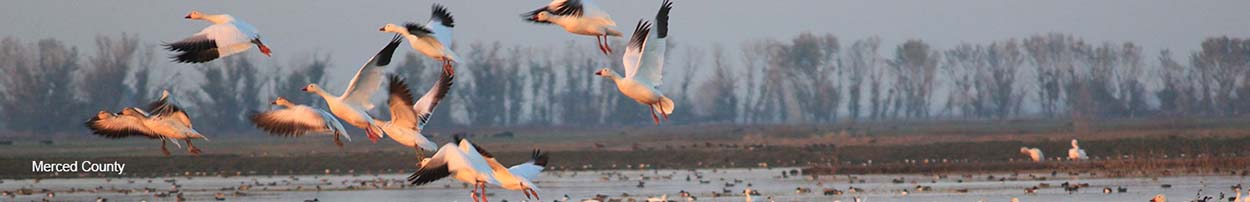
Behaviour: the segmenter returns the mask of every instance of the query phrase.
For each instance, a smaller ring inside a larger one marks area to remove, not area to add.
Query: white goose
[[[1041,162],[1044,158],[1042,151],[1040,149],[1036,148],[1021,147],[1020,150],[1021,153],[1029,156],[1033,162]]]
[[[429,120],[435,108],[446,95],[452,84],[453,77],[451,67],[445,65],[440,78],[419,100],[414,102],[412,94],[404,80],[396,76],[391,76],[388,88],[389,93],[388,104],[391,115],[391,121],[374,120],[383,123],[381,128],[396,142],[407,147],[416,149],[418,159],[424,158],[424,151],[436,151],[437,145],[424,136],[421,132]]]
[[[167,50],[178,52],[175,56],[171,57],[175,62],[186,63],[202,63],[246,51],[251,48],[254,43],[265,56],[271,56],[271,49],[262,43],[259,31],[251,25],[226,14],[204,14],[198,11],[193,11],[184,18],[195,20],[203,20],[214,23],[192,36],[173,43],[164,44]]]
[[[626,76],[622,78],[609,68],[604,68],[596,72],[595,75],[612,79],[623,94],[642,104],[650,106],[653,119],[658,126],[660,121],[656,114],[661,114],[666,121],[674,108],[674,102],[663,94],[658,88],[662,83],[662,74],[666,44],[668,17],[672,4],[670,0],[665,0],[662,5],[656,17],[656,30],[651,30],[651,24],[645,21],[639,22],[624,54],[623,59]]]
[[[202,151],[192,144],[191,139],[208,139],[197,131],[193,129],[189,117],[182,109],[174,104],[166,90],[160,100],[149,104],[152,114],[136,107],[128,107],[117,113],[101,112],[84,124],[96,134],[109,138],[122,138],[130,136],[138,136],[161,139],[162,145],[162,152],[166,155],[171,155],[166,146],[165,139],[180,147],[175,140],[184,140],[188,145],[188,151],[193,154],[198,154]]]
[[[480,147],[473,145],[486,160],[492,169],[493,175],[500,184],[500,187],[509,190],[521,191],[527,198],[534,197],[535,200],[541,200],[537,192],[535,191],[540,189],[532,182],[545,167],[549,159],[548,155],[538,150],[534,150],[531,156],[531,160],[524,163],[515,165],[511,167],[505,167],[500,163],[491,154]]]
[[[554,0],[547,5],[527,13],[523,16],[525,20],[536,23],[553,24],[559,25],[566,31],[570,33],[581,35],[595,36],[600,50],[605,54],[610,54],[612,51],[608,43],[608,36],[622,36],[621,32],[614,29],[616,25],[608,13],[600,9],[595,3],[590,0]]]
[[[1085,160],[1089,159],[1084,150],[1079,147],[1078,142],[1075,138],[1071,142],[1072,148],[1068,150],[1068,156],[1069,160]]]
[[[384,67],[389,64],[394,53],[400,42],[400,36],[396,34],[383,49],[369,60],[365,65],[360,68],[344,93],[340,96],[335,96],[325,92],[316,84],[309,84],[302,90],[307,92],[316,94],[324,99],[332,114],[351,125],[365,130],[369,139],[374,143],[384,135],[380,125],[366,112],[375,106],[368,100],[380,86]]]
[[[334,136],[334,142],[338,147],[343,147],[343,142],[339,139],[341,137],[351,141],[350,137],[338,119],[328,112],[321,109],[315,108],[305,105],[301,105],[293,103],[283,97],[277,97],[271,104],[283,107],[283,109],[273,110],[265,112],[253,114],[250,119],[257,127],[272,134],[291,136],[301,136],[307,133],[312,133],[329,134]]]
[[[441,5],[435,4],[432,8],[432,16],[426,25],[421,25],[414,23],[406,23],[403,27],[393,24],[385,24],[379,31],[395,33],[399,34],[405,37],[413,49],[425,55],[430,58],[443,62],[444,68],[449,68],[452,64],[458,60],[458,56],[451,50],[454,22],[452,15]]]
[[[414,185],[422,185],[450,176],[454,179],[467,183],[473,184],[474,186],[471,196],[475,201],[486,201],[486,186],[488,183],[498,185],[499,183],[493,176],[491,167],[473,144],[457,136],[455,143],[448,143],[441,147],[433,157],[424,160],[420,163],[420,167],[417,172],[411,175],[407,180]]]

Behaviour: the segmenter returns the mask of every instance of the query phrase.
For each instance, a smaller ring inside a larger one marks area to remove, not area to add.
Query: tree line
[[[983,43],[962,43],[942,50],[920,39],[907,40],[894,47],[882,47],[881,39],[872,36],[845,44],[834,35],[804,33],[785,40],[766,39],[743,42],[737,46],[713,45],[705,48],[671,42],[664,71],[666,83],[661,88],[678,106],[671,124],[732,123],[741,124],[810,124],[902,120],[957,119],[977,120],[1190,117],[1236,117],[1250,111],[1250,40],[1224,36],[1204,39],[1199,49],[1178,57],[1169,50],[1146,54],[1141,46],[1130,42],[1088,42],[1072,35],[1052,33]],[[212,133],[239,133],[258,132],[246,122],[248,113],[269,109],[268,102],[280,95],[297,102],[321,107],[320,98],[298,90],[309,83],[319,83],[331,90],[341,90],[345,84],[327,84],[326,68],[333,68],[330,56],[311,54],[296,64],[260,63],[246,56],[228,57],[221,61],[188,67],[168,65],[155,45],[140,43],[137,35],[97,36],[92,55],[81,55],[78,47],[53,39],[30,41],[9,37],[0,40],[0,130],[8,134],[81,133],[81,123],[100,110],[115,111],[125,106],[137,106],[158,97],[161,89],[170,89],[191,112],[198,129]],[[620,70],[621,58],[599,55],[571,42],[556,47],[506,46],[497,43],[476,42],[456,49],[463,55],[449,99],[436,113],[431,127],[597,126],[650,125],[647,109],[620,94],[613,83],[591,75],[598,68],[609,67]],[[439,70],[437,63],[406,51],[391,67],[394,72],[405,76],[418,91],[427,89]],[[373,114],[385,118],[386,109],[374,109]]]

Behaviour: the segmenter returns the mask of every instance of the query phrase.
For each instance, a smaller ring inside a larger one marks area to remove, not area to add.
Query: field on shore
[[[433,130],[436,142],[448,142],[451,133],[474,133],[473,140],[495,153],[506,164],[525,161],[531,150],[536,148],[551,152],[553,170],[726,168],[737,167],[805,167],[818,174],[977,172],[1028,170],[1109,170],[1120,175],[1142,175],[1146,173],[1207,173],[1243,175],[1250,162],[1250,120],[1239,119],[1199,120],[1127,120],[1101,121],[1087,134],[1077,135],[1066,121],[905,122],[822,125],[776,125],[764,126],[700,125],[605,128],[523,128],[459,130]],[[205,153],[199,156],[188,156],[185,150],[168,145],[175,156],[167,157],[160,154],[158,141],[142,139],[114,140],[87,136],[57,140],[47,146],[37,139],[12,139],[12,145],[0,145],[0,179],[103,176],[107,174],[51,174],[30,172],[30,161],[69,162],[73,161],[118,162],[127,164],[126,174],[132,176],[322,174],[383,174],[413,172],[416,152],[384,139],[373,145],[357,131],[354,141],[342,148],[336,148],[327,135],[299,138],[280,138],[257,134],[216,137],[210,142],[195,142]],[[1066,156],[1069,140],[1079,138],[1083,147],[1095,161],[1074,163],[1053,160],[1041,164],[1024,162],[1018,148],[1024,146],[1041,148],[1049,158]]]

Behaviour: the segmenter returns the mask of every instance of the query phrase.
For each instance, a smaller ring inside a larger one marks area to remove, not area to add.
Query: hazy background
[[[1165,118],[1191,116],[1229,118],[1250,114],[1250,50],[1248,1],[974,1],[798,1],[676,0],[670,23],[671,38],[662,90],[679,105],[672,124],[819,124],[871,121],[970,119],[975,120],[1037,119],[1062,120]],[[0,131],[82,133],[79,123],[98,110],[114,110],[152,100],[161,89],[170,89],[210,132],[258,132],[245,120],[248,112],[268,109],[267,100],[279,95],[318,106],[317,98],[297,90],[307,83],[320,83],[332,92],[340,92],[360,65],[379,49],[391,35],[377,31],[382,24],[428,20],[431,1],[261,1],[257,2],[149,1],[17,1],[0,6],[0,92]],[[624,38],[613,39],[617,52],[610,57],[596,53],[591,37],[572,35],[555,26],[523,22],[518,15],[548,2],[533,0],[481,1],[444,1],[456,18],[456,51],[463,57],[449,101],[438,109],[432,129],[453,126],[521,127],[530,126],[613,126],[651,124],[645,107],[621,96],[611,82],[590,75],[600,67],[612,67],[619,71]],[[200,65],[170,63],[158,44],[183,39],[209,24],[181,18],[191,10],[231,14],[258,27],[276,55],[269,59],[253,51]],[[417,91],[425,91],[437,70],[405,45],[391,70],[406,77]],[[660,1],[599,1],[628,35],[637,19],[652,19]],[[371,112],[385,118],[385,108]]]
[[[891,47],[907,39],[920,38],[940,49],[948,48],[960,42],[983,43],[995,40],[1052,32],[1072,34],[1090,41],[1132,41],[1146,48],[1147,54],[1165,48],[1183,53],[1198,48],[1198,41],[1205,37],[1223,35],[1250,36],[1250,1],[1230,0],[1191,1],[1157,0],[1060,0],[1050,1],[948,0],[939,1],[921,0],[850,1],[846,0],[677,0],[672,15],[673,39],[701,46],[716,43],[735,45],[745,40],[789,37],[801,32],[831,33],[846,41],[879,35],[884,47]],[[518,15],[548,2],[540,0],[473,0],[455,1],[387,0],[362,2],[325,0],[291,1],[146,1],[139,0],[94,1],[49,0],[45,1],[9,1],[0,6],[0,36],[13,36],[25,39],[56,38],[72,45],[90,45],[96,35],[136,34],[145,43],[176,41],[208,26],[206,22],[186,20],[182,18],[190,9],[212,13],[227,13],[257,26],[262,32],[267,44],[274,48],[275,58],[260,63],[289,63],[303,53],[328,53],[333,59],[329,73],[331,82],[346,82],[353,71],[378,49],[388,35],[377,31],[382,24],[428,20],[431,3],[445,4],[456,18],[456,42],[499,42],[509,45],[560,47],[567,40],[590,44],[593,38],[572,36],[553,26],[541,26],[520,21]],[[659,1],[601,0],[596,2],[610,12],[627,35],[636,20],[653,17]],[[169,64],[173,67],[190,65]]]

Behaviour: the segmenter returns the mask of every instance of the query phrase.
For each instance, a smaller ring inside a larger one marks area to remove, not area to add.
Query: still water
[[[1022,201],[1065,201],[1136,202],[1147,201],[1156,194],[1165,194],[1170,201],[1188,201],[1200,193],[1218,198],[1222,192],[1227,198],[1235,195],[1230,187],[1246,180],[1238,176],[1190,176],[1147,178],[1106,178],[1084,175],[1074,177],[1066,174],[1033,173],[1048,179],[1033,178],[1024,173],[1014,176],[1015,180],[989,180],[989,174],[935,176],[913,175],[893,175],[825,176],[815,180],[810,177],[783,177],[783,172],[791,169],[656,170],[585,171],[575,172],[544,172],[536,182],[540,187],[541,201],[562,201],[567,194],[569,201],[581,201],[601,194],[613,199],[644,201],[649,197],[667,195],[670,201],[688,201],[678,195],[682,191],[690,192],[699,201],[747,201],[742,194],[744,189],[752,189],[760,194],[751,198],[755,201],[852,201],[857,197],[864,201],[921,201],[944,202],[1009,201],[1014,197]],[[448,179],[417,187],[401,187],[408,174],[385,175],[255,176],[229,177],[102,178],[30,180],[2,180],[0,190],[14,193],[25,187],[32,194],[0,197],[0,201],[38,201],[48,198],[43,189],[53,192],[52,201],[95,201],[98,197],[112,201],[175,201],[175,195],[158,196],[176,188],[189,201],[216,201],[215,196],[220,192],[225,201],[300,201],[316,199],[320,201],[470,201],[469,190],[464,184]],[[490,201],[527,201],[523,193],[493,188],[488,190]],[[1066,192],[1060,185],[1065,182],[1090,184],[1074,193]],[[1025,188],[1037,186],[1043,183],[1049,184],[1051,188],[1042,188],[1035,194],[1025,194]],[[843,191],[842,195],[824,195],[825,188]],[[1011,174],[996,174],[996,178],[1012,178]],[[1113,193],[1104,194],[1103,187],[1111,187]],[[918,191],[916,186],[928,186],[930,190]],[[863,190],[853,193],[849,192],[850,186]],[[1126,192],[1115,193],[1118,187],[1126,188]],[[812,192],[799,192],[797,188],[807,188]]]

